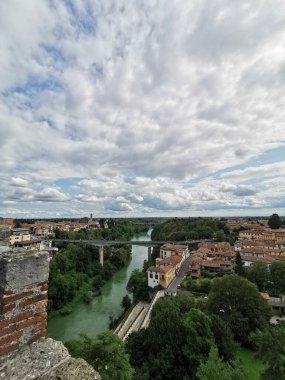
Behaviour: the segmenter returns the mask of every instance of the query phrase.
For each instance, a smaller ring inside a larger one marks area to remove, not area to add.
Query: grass
[[[260,380],[261,378],[261,374],[266,367],[266,363],[265,365],[261,360],[256,359],[255,354],[254,352],[249,350],[242,347],[238,349],[237,353],[237,357],[241,362],[245,375],[245,380]]]

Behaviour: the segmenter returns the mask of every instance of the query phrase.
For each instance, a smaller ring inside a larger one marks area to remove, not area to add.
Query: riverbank
[[[117,271],[105,284],[101,289],[101,295],[94,298],[89,304],[79,301],[74,306],[73,310],[70,314],[65,316],[59,315],[54,315],[48,322],[47,331],[48,329],[48,336],[58,340],[65,341],[78,338],[79,334],[86,334],[91,337],[95,337],[99,332],[107,331],[109,327],[110,317],[117,318],[123,311],[120,304],[123,297],[127,293],[126,288],[127,283],[132,271],[136,268],[142,269],[144,260],[147,259],[147,247],[137,246],[132,246],[132,254],[129,264],[125,267]],[[133,238],[133,240],[150,240],[150,234],[142,234]]]

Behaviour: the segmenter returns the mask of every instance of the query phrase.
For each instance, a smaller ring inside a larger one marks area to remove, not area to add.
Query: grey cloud
[[[233,191],[233,194],[236,196],[247,196],[256,194],[258,192],[257,189],[256,189],[251,186],[245,186],[240,185],[242,186],[237,187],[237,189]]]
[[[219,191],[226,193],[230,193],[236,196],[238,196],[242,197],[256,194],[258,191],[256,188],[250,185],[239,185],[227,182],[223,182],[221,186],[219,187]]]
[[[47,189],[43,189],[42,191],[35,194],[34,195],[34,199],[35,201],[52,202],[60,202],[68,200],[68,198],[66,194],[55,188],[45,188]]]

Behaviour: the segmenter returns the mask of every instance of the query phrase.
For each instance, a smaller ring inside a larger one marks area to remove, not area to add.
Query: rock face
[[[93,379],[101,380],[100,376],[87,362],[82,359],[78,359],[70,358],[68,361],[63,363],[56,368],[52,369],[49,373],[43,376],[38,377],[37,380],[95,380]]]
[[[100,375],[87,362],[82,359],[76,359],[72,358],[62,343],[49,338],[45,339],[42,339],[30,345],[24,347],[13,356],[9,357],[0,367],[0,379],[11,380],[101,380]]]

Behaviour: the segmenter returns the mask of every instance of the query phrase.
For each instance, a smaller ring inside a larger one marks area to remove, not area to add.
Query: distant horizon
[[[143,216],[95,216],[93,214],[93,219],[147,219],[151,218],[164,219],[179,218],[183,219],[192,218],[269,218],[271,214],[269,215],[242,215],[236,216],[238,215],[209,216],[203,215],[205,216],[194,216],[190,215],[186,216],[159,216],[155,215]],[[37,219],[39,220],[62,219],[79,219],[88,218],[91,216],[86,215],[82,216],[75,217],[77,216],[43,217],[4,217],[0,216],[0,219],[15,219],[13,220],[22,219],[29,220],[29,219],[33,220]],[[285,215],[278,214],[281,218],[285,218]]]

